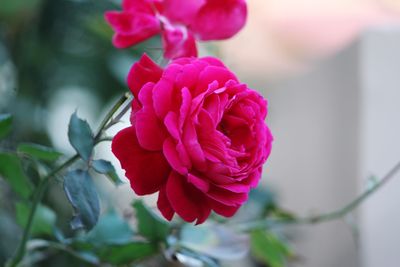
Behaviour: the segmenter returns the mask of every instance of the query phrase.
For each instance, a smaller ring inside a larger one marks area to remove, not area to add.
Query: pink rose
[[[187,56],[197,56],[197,51],[195,39],[204,40],[220,40],[229,38],[236,34],[245,24],[247,15],[247,6],[245,0],[161,0],[123,0],[122,7],[123,11],[109,11],[105,13],[105,18],[115,31],[113,39],[113,44],[119,48],[125,48],[132,46],[158,34],[162,34],[163,45],[165,52],[165,57],[172,59]]]
[[[233,216],[242,204],[247,200],[249,191],[257,185],[261,176],[262,166],[271,152],[272,135],[264,121],[267,114],[267,102],[258,93],[239,82],[235,75],[216,58],[183,58],[173,61],[163,70],[144,54],[139,62],[135,63],[131,69],[128,78],[128,84],[135,98],[132,105],[131,126],[119,132],[113,140],[112,151],[119,160],[134,191],[139,195],[151,194],[158,191],[158,208],[166,219],[171,220],[175,212],[186,221],[199,224],[205,221],[212,210],[225,217]]]

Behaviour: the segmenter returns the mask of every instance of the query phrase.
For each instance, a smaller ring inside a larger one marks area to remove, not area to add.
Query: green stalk
[[[373,186],[369,189],[364,192],[352,201],[343,207],[335,211],[319,215],[309,217],[297,218],[268,219],[266,219],[240,224],[235,226],[236,230],[247,232],[255,230],[265,229],[269,227],[282,225],[305,224],[317,224],[340,219],[344,217],[348,214],[352,212],[357,208],[367,199],[391,179],[399,172],[400,168],[400,162],[398,162],[384,177]]]
[[[38,206],[42,199],[43,195],[49,184],[51,178],[55,176],[55,175],[71,165],[80,157],[76,154],[54,170],[41,180],[39,184],[34,193],[34,196],[32,202],[32,206],[30,210],[26,227],[25,227],[23,235],[16,252],[14,257],[12,259],[7,265],[9,267],[16,267],[22,259],[24,257],[26,248],[26,244],[29,238],[34,217]]]
[[[108,112],[102,121],[96,134],[95,137],[96,142],[101,136],[104,130],[108,128],[108,123],[119,109],[126,101],[129,97],[130,96],[129,93],[125,93],[125,94],[121,96],[118,100]]]
[[[79,155],[75,154],[61,165],[56,168],[41,180],[39,184],[36,188],[33,196],[31,209],[29,214],[27,223],[24,230],[22,238],[14,255],[12,259],[7,263],[6,267],[16,267],[20,263],[24,256],[26,251],[26,244],[30,236],[33,221],[37,208],[43,197],[43,195],[47,188],[51,179],[52,178],[74,163],[75,161],[79,159]],[[95,144],[106,140],[101,139],[103,131],[107,126],[107,124],[113,116],[125,102],[130,96],[126,93],[117,101],[106,115],[102,121],[95,137]]]

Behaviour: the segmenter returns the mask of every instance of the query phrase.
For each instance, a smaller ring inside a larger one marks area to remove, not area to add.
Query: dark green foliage
[[[1,139],[5,137],[9,134],[11,130],[12,120],[12,116],[8,114],[0,114],[0,139]]]
[[[67,173],[64,179],[64,189],[66,193],[68,199],[73,207],[75,212],[74,217],[71,222],[71,228],[76,229],[84,228],[87,230],[91,230],[96,224],[98,220],[100,212],[100,205],[98,195],[94,184],[92,179],[90,175],[87,171],[79,170],[75,170]]]
[[[63,154],[59,152],[52,148],[36,144],[30,143],[23,143],[18,145],[17,152],[22,153],[39,160],[48,161],[56,161]]]
[[[95,171],[99,173],[104,174],[117,186],[123,184],[123,183],[118,176],[114,167],[111,163],[111,162],[104,160],[93,160],[92,162],[92,166]]]
[[[82,158],[86,161],[90,159],[94,146],[94,137],[91,129],[88,123],[82,119],[78,118],[76,112],[70,118],[68,133],[68,137],[71,144]]]
[[[44,205],[39,205],[36,211],[33,221],[31,233],[33,236],[48,235],[52,235],[54,230],[56,219],[56,215],[53,210],[48,207]],[[19,225],[23,228],[25,228],[27,223],[29,214],[31,207],[30,203],[24,202],[16,203],[16,218]]]
[[[251,250],[253,255],[259,260],[264,263],[268,266],[275,267],[282,267],[286,266],[286,261],[289,256],[291,256],[291,252],[287,245],[273,233],[268,231],[257,230],[252,232],[251,233]]]
[[[138,200],[133,203],[133,207],[135,208],[137,221],[138,221],[138,232],[149,240],[155,242],[161,242],[165,241],[170,231],[169,224],[152,212],[148,207],[143,204],[143,202]]]
[[[0,176],[6,180],[15,193],[16,193],[22,198],[27,199],[31,195],[32,189],[32,185],[29,180],[26,176],[24,172],[21,164],[18,157],[16,155],[8,153],[0,153]]]

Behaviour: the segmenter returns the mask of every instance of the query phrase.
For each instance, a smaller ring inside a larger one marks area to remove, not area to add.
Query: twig
[[[342,218],[357,208],[368,198],[375,192],[379,189],[391,179],[399,172],[400,168],[400,161],[395,166],[390,169],[388,173],[379,181],[355,199],[340,209],[335,211],[319,215],[309,217],[297,218],[266,219],[250,222],[243,223],[235,226],[237,230],[246,232],[255,230],[260,229],[264,229],[272,226],[281,225],[306,224],[317,224],[330,221],[336,220]]]
[[[129,97],[130,95],[127,93],[125,93],[125,94],[121,96],[106,115],[102,121],[100,125],[96,135],[95,136],[95,140],[97,140],[102,137],[101,136],[104,130],[107,126],[107,123],[111,120],[113,116],[118,110],[125,102]]]

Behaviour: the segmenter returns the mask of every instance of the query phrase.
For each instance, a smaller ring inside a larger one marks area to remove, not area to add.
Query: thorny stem
[[[267,219],[244,223],[235,226],[236,229],[240,231],[247,232],[259,229],[263,229],[274,226],[284,225],[307,224],[317,224],[340,219],[344,217],[353,211],[357,208],[369,197],[375,192],[379,189],[391,179],[399,172],[400,168],[400,161],[395,166],[390,169],[386,175],[379,181],[352,201],[343,207],[335,211],[323,214],[308,217],[298,218]]]
[[[13,259],[9,262],[7,266],[12,267],[18,266],[19,262],[21,261],[24,256],[26,248],[26,244],[29,238],[32,225],[35,214],[38,206],[42,199],[44,193],[49,183],[51,178],[69,166],[77,160],[80,157],[76,154],[64,163],[55,169],[40,181],[40,182],[34,193],[32,204],[28,218],[27,224],[25,227],[23,235],[18,247],[15,255]]]
[[[103,132],[107,127],[108,122],[112,119],[113,116],[125,102],[130,97],[128,93],[124,93],[126,94],[122,95],[105,116],[100,125],[96,135],[95,138],[96,141],[100,138]]]
[[[131,109],[131,105],[132,101],[127,101],[127,103],[114,118],[112,118],[109,122],[104,128],[103,130],[107,130],[108,129],[114,125],[120,122],[121,119],[125,114],[127,112]],[[126,99],[129,100],[130,98]]]
[[[36,188],[33,195],[32,204],[28,218],[28,220],[24,230],[22,238],[19,244],[15,254],[13,258],[7,263],[6,267],[16,267],[20,263],[23,258],[25,254],[26,248],[26,244],[29,238],[31,230],[34,217],[38,206],[42,199],[43,195],[47,188],[51,179],[59,173],[71,165],[77,160],[78,160],[80,155],[76,154],[70,158],[62,164],[56,168],[42,179],[39,184]],[[107,126],[107,123],[111,120],[113,116],[125,102],[129,98],[129,94],[125,93],[113,106],[110,110],[106,115],[102,121],[95,137],[95,144],[106,140],[101,138],[104,130]]]

